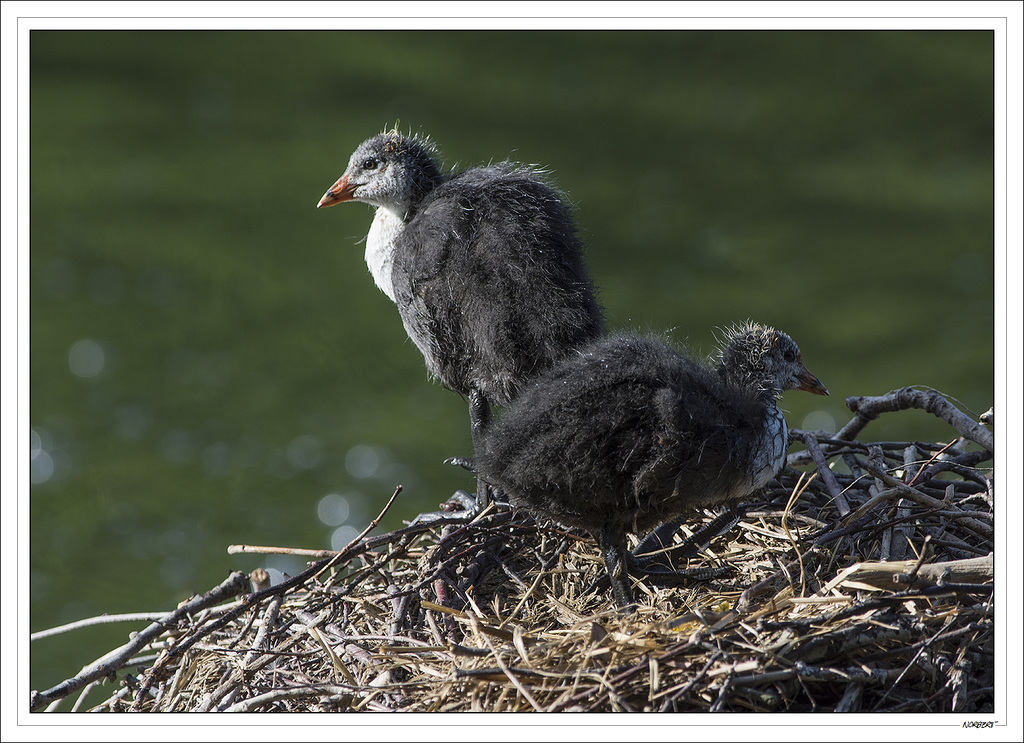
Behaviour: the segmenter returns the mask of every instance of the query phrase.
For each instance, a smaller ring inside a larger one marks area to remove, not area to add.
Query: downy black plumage
[[[442,173],[430,142],[390,130],[364,141],[354,152],[343,175],[320,200],[319,207],[355,200],[377,207],[367,238],[365,258],[377,285],[396,303],[407,333],[421,351],[429,372],[448,388],[468,398],[474,449],[490,422],[490,404],[509,404],[529,380],[577,347],[601,335],[604,322],[584,260],[572,215],[563,199],[537,168],[505,162],[452,174]],[[477,507],[485,506],[488,500],[486,485],[478,480]]]
[[[784,333],[752,323],[730,331],[715,365],[681,354],[660,339],[627,334],[610,336],[574,353],[537,379],[482,437],[476,459],[477,473],[508,496],[512,505],[566,526],[587,529],[600,544],[617,604],[627,606],[632,600],[625,544],[627,533],[640,533],[699,508],[735,503],[763,486],[783,467],[789,431],[775,400],[787,389],[801,389],[817,394],[829,393],[802,363],[798,346]]]

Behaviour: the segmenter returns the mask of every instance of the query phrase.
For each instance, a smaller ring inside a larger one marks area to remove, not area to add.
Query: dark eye
[[[363,161],[361,165],[362,169],[367,170],[375,170],[378,166],[378,161],[373,158],[368,158]]]
[[[786,362],[792,363],[797,359],[797,355],[794,351],[790,350],[786,350],[784,353],[784,358]]]

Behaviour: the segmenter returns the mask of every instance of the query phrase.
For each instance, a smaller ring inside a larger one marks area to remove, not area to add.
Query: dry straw
[[[750,502],[738,526],[717,538],[684,566],[698,579],[659,586],[646,579],[637,584],[638,611],[627,617],[615,611],[598,551],[590,539],[492,506],[470,523],[416,524],[374,537],[367,531],[338,553],[285,550],[315,557],[309,571],[270,588],[264,575],[234,575],[211,592],[195,597],[80,674],[31,698],[33,709],[82,707],[86,688],[103,683],[110,696],[91,708],[104,711],[699,711],[993,711],[993,509],[991,412],[975,422],[933,390],[905,388],[880,397],[848,399],[854,418],[836,434],[794,431],[797,444],[778,480]],[[947,443],[861,442],[858,434],[877,415],[909,408],[925,409],[947,421],[956,432]],[[698,513],[674,544],[712,518]]]

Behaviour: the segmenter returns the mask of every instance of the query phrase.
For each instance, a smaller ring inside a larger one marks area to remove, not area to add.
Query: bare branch
[[[102,624],[138,621],[159,621],[167,616],[167,612],[143,612],[136,613],[113,615],[105,615],[80,620],[49,629],[36,632],[30,635],[30,641],[38,640],[83,628]]]
[[[943,419],[963,436],[990,451],[994,452],[994,438],[991,432],[952,405],[940,392],[930,388],[917,389],[912,387],[905,387],[877,397],[857,396],[847,398],[846,405],[857,415],[834,436],[838,439],[851,439],[872,420],[878,417],[881,413],[898,411],[913,408],[924,410]]]
[[[193,598],[134,636],[129,642],[86,667],[77,675],[48,690],[42,692],[32,691],[30,699],[30,709],[34,710],[60,699],[94,681],[114,674],[139,650],[190,614],[220,603],[241,594],[248,588],[248,576],[240,572],[232,572],[225,581],[205,594]]]

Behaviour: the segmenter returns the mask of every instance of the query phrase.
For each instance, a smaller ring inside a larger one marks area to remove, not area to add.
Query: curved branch
[[[142,612],[138,613],[111,615],[106,614],[76,621],[30,634],[30,642],[87,627],[101,624],[136,621],[147,621],[152,622],[162,620],[168,612]]]
[[[944,420],[965,438],[975,442],[990,452],[994,452],[994,438],[992,433],[958,409],[936,390],[929,388],[917,389],[910,387],[905,387],[877,397],[860,396],[846,398],[846,405],[857,415],[834,436],[839,439],[851,439],[870,422],[884,412],[891,412],[913,408],[924,410]]]

